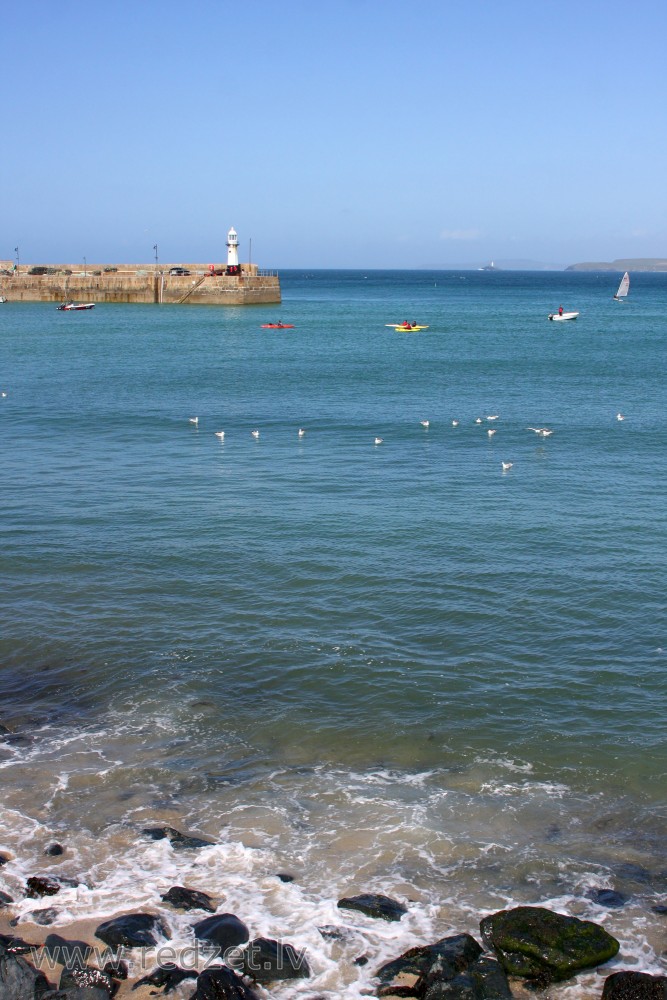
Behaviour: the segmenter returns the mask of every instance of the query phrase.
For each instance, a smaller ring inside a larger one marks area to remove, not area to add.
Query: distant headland
[[[565,270],[570,271],[610,271],[621,272],[626,271],[667,272],[667,258],[630,258],[626,259],[617,259],[611,262],[583,262],[568,266]]]

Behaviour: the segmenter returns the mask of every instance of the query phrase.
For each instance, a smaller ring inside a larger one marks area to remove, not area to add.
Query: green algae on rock
[[[606,962],[617,954],[620,944],[598,924],[560,914],[542,907],[525,906],[497,912],[483,919],[479,925],[484,940],[497,954],[507,973],[546,983],[568,979],[581,970]]]

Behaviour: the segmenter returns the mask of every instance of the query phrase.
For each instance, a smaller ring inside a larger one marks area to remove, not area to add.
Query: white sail
[[[614,297],[618,300],[627,296],[629,291],[629,285],[630,283],[629,274],[626,270],[620,282],[617,293]]]

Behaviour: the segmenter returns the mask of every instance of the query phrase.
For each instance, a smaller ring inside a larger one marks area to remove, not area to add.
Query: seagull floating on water
[[[457,420],[452,420],[452,426],[455,427],[459,425],[459,421]]]
[[[547,437],[553,434],[553,430],[546,428],[542,428],[528,427],[526,428],[533,431],[542,437]]]
[[[489,415],[485,418],[489,421],[497,420],[499,415]]]
[[[428,420],[421,420],[420,422],[423,427],[427,429],[428,429],[430,425],[430,421]]]
[[[256,429],[251,431],[252,436],[256,439],[258,439],[260,434],[259,430]]]
[[[198,417],[192,417],[188,419],[190,423],[196,426],[198,425]]]
[[[7,393],[3,391],[1,394],[2,399],[7,397]]]
[[[224,430],[219,431],[215,432],[215,436],[216,436],[221,440],[225,439],[224,438],[225,434]]]
[[[476,424],[480,424],[484,421],[481,420],[483,419],[478,417],[475,421]]]
[[[488,428],[487,433],[490,439],[496,432],[496,430],[494,429],[489,429]]]
[[[379,437],[375,437],[374,442],[375,445],[379,445],[383,443],[383,438]]]
[[[502,465],[502,469],[503,471],[507,471],[512,468],[513,464],[512,462],[506,462],[504,461],[500,464]]]
[[[305,435],[306,432],[304,428],[299,428],[298,433],[298,437],[301,438]]]
[[[621,421],[625,419],[625,416],[619,412],[618,414],[617,412],[616,419],[620,421]]]

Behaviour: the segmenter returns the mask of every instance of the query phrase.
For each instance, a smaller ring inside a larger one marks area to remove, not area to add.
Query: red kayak
[[[274,323],[276,324],[262,324],[260,328],[267,329],[290,329],[294,328],[294,325],[290,324]]]

